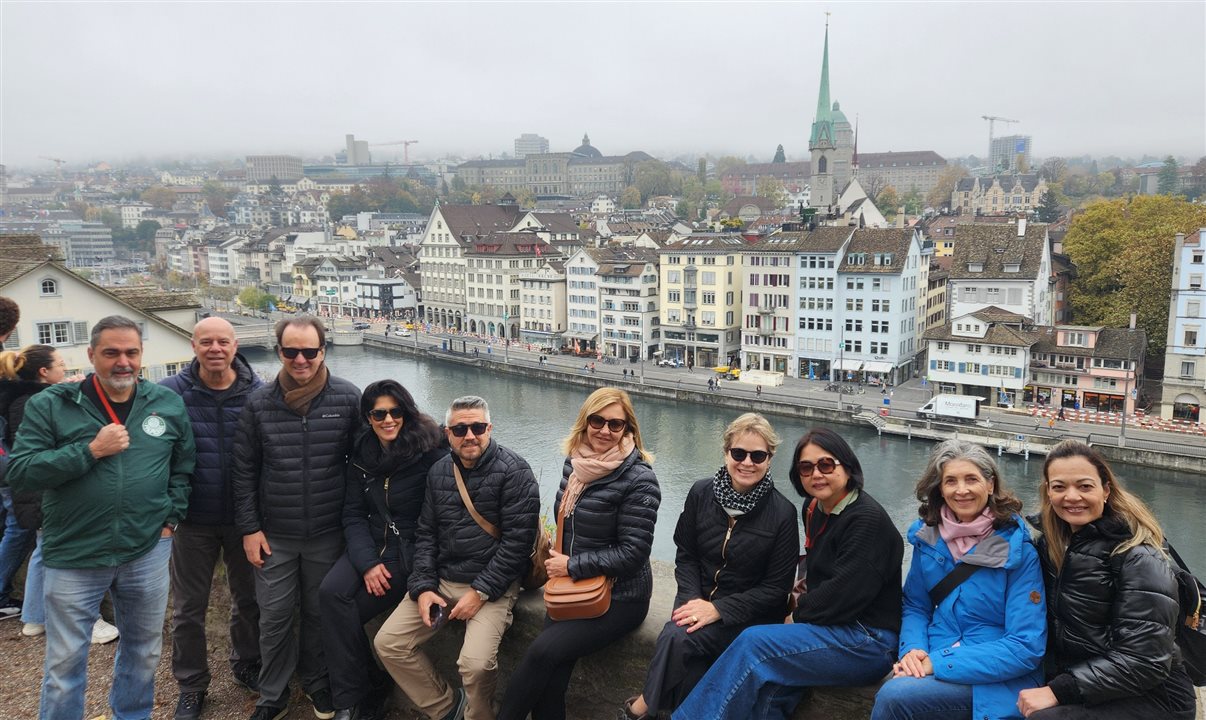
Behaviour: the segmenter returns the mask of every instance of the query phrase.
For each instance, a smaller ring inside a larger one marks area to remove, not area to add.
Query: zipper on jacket
[[[718,589],[719,577],[721,573],[727,566],[727,547],[735,528],[737,520],[734,516],[728,516],[728,525],[722,546],[721,553],[721,565],[716,571],[713,578],[714,586],[708,597],[710,601]]]
[[[573,525],[575,512],[572,509],[566,518],[570,525],[570,531],[571,535],[570,540],[570,547],[568,553],[565,553],[569,556],[573,556],[573,545],[576,538],[576,532]]]
[[[383,535],[383,544],[378,557],[382,558],[387,547],[389,534],[392,531],[395,536],[400,536],[396,526],[391,517],[384,524]],[[388,493],[391,476],[387,476],[384,481],[383,488],[384,506],[388,509]]]
[[[309,451],[308,418],[302,415],[301,421],[303,440],[303,452],[302,456],[303,464],[303,522],[302,531],[303,537],[309,537],[310,523],[310,507],[311,503],[310,492]]]

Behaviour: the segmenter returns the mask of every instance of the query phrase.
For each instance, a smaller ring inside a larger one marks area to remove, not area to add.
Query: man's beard
[[[102,384],[107,388],[114,390],[126,390],[134,386],[137,381],[137,374],[132,373],[121,376],[111,375],[107,378],[102,379]]]

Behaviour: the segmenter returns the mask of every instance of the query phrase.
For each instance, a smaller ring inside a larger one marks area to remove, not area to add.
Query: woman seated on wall
[[[1122,486],[1100,454],[1082,442],[1068,440],[1054,447],[1045,462],[1039,495],[1043,533],[1037,545],[1047,587],[1049,642],[1046,659],[1047,683],[1043,687],[1020,691],[1017,703],[1024,716],[1033,720],[1193,719],[1197,697],[1175,650],[1175,629],[1179,608],[1177,584],[1163,549],[1164,533],[1146,505]]]
[[[884,509],[864,490],[861,464],[845,440],[831,429],[819,428],[809,432],[796,444],[789,480],[805,499],[806,592],[801,595],[790,624],[760,625],[746,629],[717,660],[673,716],[676,720],[772,718],[788,718],[809,687],[870,684],[878,681],[890,671],[896,657],[901,615],[901,568],[903,552],[902,538]]]
[[[1041,665],[1047,635],[1041,566],[1026,523],[1018,514],[1022,503],[1004,488],[996,463],[979,444],[950,439],[936,446],[915,491],[921,517],[908,529],[908,540],[913,546],[912,563],[905,584],[899,660],[893,669],[894,677],[879,690],[871,720],[993,720],[1022,717],[1017,708],[1018,692],[1041,684]]]
[[[659,636],[642,695],[627,700],[622,715],[628,719],[653,718],[678,706],[692,690],[711,664],[744,629],[753,625],[783,622],[800,548],[795,507],[775,487],[770,474],[771,461],[780,439],[764,416],[746,412],[727,426],[722,438],[723,465],[714,476],[701,479],[691,487],[675,530],[677,592],[672,615]]]

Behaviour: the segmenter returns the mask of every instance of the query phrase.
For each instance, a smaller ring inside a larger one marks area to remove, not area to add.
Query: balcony
[[[768,305],[758,306],[757,310],[758,314],[763,315],[774,315],[776,308]]]

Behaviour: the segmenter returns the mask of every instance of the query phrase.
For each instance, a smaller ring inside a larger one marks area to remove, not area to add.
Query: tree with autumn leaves
[[[1076,266],[1077,274],[1069,292],[1075,324],[1127,327],[1131,311],[1137,312],[1137,325],[1147,332],[1149,358],[1162,356],[1165,348],[1175,240],[1176,233],[1193,234],[1206,225],[1206,206],[1193,204],[1180,197],[1146,195],[1097,202],[1075,213],[1064,240],[1064,250]]]

